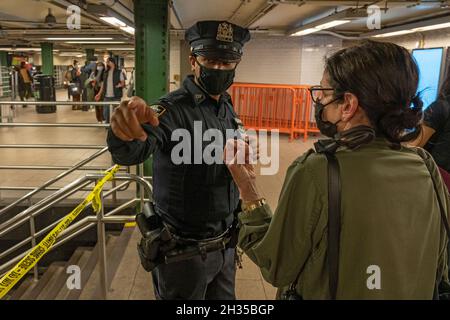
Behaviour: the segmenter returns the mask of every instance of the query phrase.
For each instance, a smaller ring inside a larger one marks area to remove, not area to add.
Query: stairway
[[[38,281],[34,281],[32,275],[27,276],[3,299],[12,300],[95,300],[102,299],[98,258],[98,243],[94,248],[84,247],[78,247],[67,262],[58,261],[52,263]],[[108,233],[106,241],[107,271],[107,277],[109,286],[108,299],[143,299],[147,300],[154,299],[151,275],[143,270],[140,263],[136,248],[140,235],[138,227],[124,227],[122,232]],[[72,274],[67,272],[69,266],[79,266],[81,273],[81,289],[68,289],[67,280]]]

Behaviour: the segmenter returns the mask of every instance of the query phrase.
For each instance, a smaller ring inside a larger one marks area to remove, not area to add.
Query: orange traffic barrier
[[[280,132],[289,134],[291,140],[302,134],[305,141],[309,132],[319,132],[315,123],[313,108],[311,98],[308,90],[309,86],[280,85],[264,84],[234,83],[229,91],[232,97],[235,110],[246,127],[258,130],[267,130],[278,129]]]

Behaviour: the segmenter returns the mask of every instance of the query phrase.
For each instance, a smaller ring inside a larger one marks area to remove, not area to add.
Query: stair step
[[[60,287],[58,288],[59,283],[56,280],[65,274],[65,267],[64,263],[60,262],[62,263],[55,269],[51,278],[48,283],[36,297],[35,300],[51,300],[45,297],[51,296],[56,293],[62,288]]]
[[[124,228],[115,242],[111,253],[107,257],[107,287],[110,289],[113,280],[117,272],[119,266],[124,258],[124,254],[128,247],[133,235],[134,228],[130,227],[124,227]],[[91,297],[92,300],[102,299],[102,291],[99,285],[97,289]]]
[[[52,283],[48,290],[42,293],[38,296],[37,300],[54,300],[57,295],[66,284],[68,276],[67,271],[68,267],[73,265],[77,265],[79,260],[83,253],[83,248],[81,247],[76,249],[69,260],[64,266],[62,272],[60,272],[58,276],[56,276],[52,279]]]
[[[81,290],[70,290],[70,291],[66,298],[68,300],[78,300],[85,289],[95,269],[97,264],[99,247],[99,243],[98,242],[94,248],[93,247],[92,253],[88,256],[90,257],[82,269],[80,265],[81,271]],[[106,240],[107,246],[113,238],[107,234]]]
[[[153,300],[155,299],[153,289],[151,274],[144,270],[141,265],[136,246],[141,237],[140,230],[136,227],[132,228],[132,234],[118,268],[111,284],[111,289],[108,298],[112,300],[119,300],[138,299]]]
[[[43,291],[52,279],[55,273],[58,269],[63,267],[64,264],[61,262],[55,262],[53,263],[52,263],[44,274],[39,280],[35,286],[31,290],[27,290],[21,297],[20,299],[23,300],[35,300],[39,294]]]
[[[81,248],[77,248],[81,251],[82,254],[77,263],[77,264],[80,268],[81,272],[81,277],[83,280],[83,270],[86,270],[86,265],[88,262],[92,253],[92,248],[84,247],[79,247]],[[71,292],[76,292],[81,293],[81,289],[70,289],[65,285],[63,285],[63,286],[54,299],[57,300],[66,300]]]
[[[29,276],[26,275],[22,282],[20,284],[16,284],[16,285],[15,289],[12,289],[8,295],[9,295],[9,299],[6,300],[19,300],[22,295],[28,290],[32,290],[31,289],[30,287],[34,287],[35,286],[37,282],[34,281],[33,276],[27,275]]]
[[[100,286],[100,265],[96,259],[95,267],[88,280],[85,286],[83,286],[82,291],[79,297],[79,300],[92,300],[92,297]],[[109,235],[110,237],[109,241],[107,241],[106,250],[106,258],[107,264],[109,259],[114,248],[116,242],[118,238],[118,236]],[[99,257],[98,253],[96,257]],[[96,299],[102,299],[100,297]]]

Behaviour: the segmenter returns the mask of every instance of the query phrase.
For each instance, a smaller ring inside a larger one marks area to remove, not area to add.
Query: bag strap
[[[339,262],[340,228],[341,230],[341,216],[340,212],[341,206],[341,191],[340,170],[338,161],[334,153],[327,153],[326,151],[325,155],[328,161],[328,257],[329,279],[329,288],[332,301],[336,299],[338,282]]]
[[[416,148],[415,150],[418,155],[423,159],[426,166],[431,177],[433,184],[434,190],[436,194],[437,199],[440,210],[441,218],[445,228],[450,241],[450,227],[447,215],[443,205],[442,199],[441,199],[439,191],[438,192],[437,182],[432,172],[432,168],[428,165],[427,161],[426,161],[428,157],[427,155],[422,149]]]
[[[427,161],[428,157],[427,153],[422,149],[418,148],[415,148],[416,153],[421,157],[431,177],[433,183],[433,187],[437,198],[441,216],[442,223],[443,223],[446,230],[447,235],[450,241],[450,228],[446,212],[445,211],[440,194],[437,187],[437,182],[432,172],[432,168],[429,166]],[[437,280],[438,275],[436,275],[436,282],[434,290],[433,299],[434,300],[439,300],[439,285],[438,278]]]
[[[340,193],[341,193],[340,170],[338,161],[333,151],[331,152],[324,151],[318,153],[323,153],[326,157],[328,161],[328,207],[328,258],[329,280],[329,288],[332,301],[336,299],[338,279],[339,261],[340,230],[341,220],[340,212],[341,204]],[[294,282],[290,285],[289,290],[295,292],[298,281],[302,270],[298,273]]]

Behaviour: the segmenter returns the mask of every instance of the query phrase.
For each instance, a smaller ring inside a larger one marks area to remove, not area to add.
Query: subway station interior
[[[303,299],[420,299],[449,298],[447,239],[450,204],[447,186],[450,178],[450,121],[450,0],[373,1],[277,0],[1,0],[0,5],[0,300],[215,300],[271,300],[287,298],[282,289],[291,286]],[[254,166],[256,180],[247,169],[220,164],[175,164],[169,149],[177,143],[165,141],[178,129],[191,128],[192,119],[203,121],[203,132],[217,124],[220,133],[232,122],[232,128],[259,136],[260,157]],[[334,205],[331,160],[319,154],[317,140],[337,141],[335,152],[340,163],[338,231],[331,227]],[[228,227],[196,239],[193,224],[207,228],[214,217]],[[346,133],[359,126],[358,118],[365,127],[355,139],[373,137],[354,148],[346,144]],[[408,148],[425,147],[432,179],[419,156]],[[342,95],[323,103],[328,95],[342,90]],[[170,222],[171,212],[181,212],[176,224]],[[379,147],[385,140],[399,147]],[[339,118],[331,118],[332,110],[339,110]],[[322,128],[337,129],[330,136]],[[150,220],[160,223],[147,229]],[[155,250],[155,258],[143,263]],[[160,126],[152,126],[156,116]],[[419,131],[411,140],[404,138]],[[246,185],[259,191],[248,192]]]

